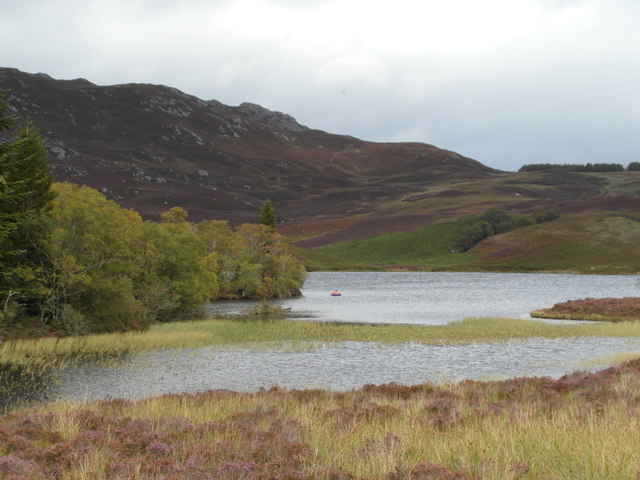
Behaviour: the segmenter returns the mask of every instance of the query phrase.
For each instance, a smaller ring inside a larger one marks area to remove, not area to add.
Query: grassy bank
[[[82,405],[58,404],[24,410],[0,417],[0,475],[4,478],[37,479],[52,478],[82,480],[117,479],[333,479],[437,480],[468,479],[635,479],[640,472],[640,404],[637,397],[640,386],[640,360],[595,374],[577,373],[558,379],[519,379],[496,382],[466,382],[438,387],[431,385],[407,387],[392,384],[343,393],[273,389],[252,394],[209,392],[193,395],[171,395],[135,402],[115,400]]]

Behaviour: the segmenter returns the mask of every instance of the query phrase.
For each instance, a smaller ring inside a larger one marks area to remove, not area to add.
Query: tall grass
[[[640,405],[637,394],[640,388],[640,360],[594,374],[575,373],[556,380],[535,378],[490,382],[464,382],[440,386],[428,384],[410,387],[392,384],[339,393],[316,390],[290,391],[279,389],[244,394],[220,391],[189,395],[169,395],[135,402],[118,400],[81,404],[60,403],[28,409],[0,417],[0,476],[18,472],[15,478],[71,478],[79,480],[110,478],[160,479],[331,479],[430,480],[475,479],[636,479],[640,471]]]
[[[614,324],[574,324],[570,325],[547,323],[541,321],[500,318],[471,318],[445,325],[427,326],[363,324],[359,325],[308,321],[260,320],[250,319],[214,319],[158,324],[146,332],[133,332],[62,338],[47,338],[7,341],[0,345],[0,364],[34,368],[52,368],[90,359],[101,359],[105,361],[142,350],[192,348],[210,345],[232,345],[245,346],[251,344],[260,348],[277,348],[288,342],[321,342],[354,341],[389,343],[413,342],[438,345],[483,342],[496,342],[534,337],[559,338],[593,336],[640,337],[640,322],[621,322]]]

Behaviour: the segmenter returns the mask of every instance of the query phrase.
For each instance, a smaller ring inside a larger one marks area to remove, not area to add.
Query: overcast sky
[[[60,79],[84,78],[101,85],[136,82],[165,84],[207,100],[213,98],[231,106],[250,101],[291,115],[306,126],[374,141],[418,141],[453,150],[502,170],[516,170],[524,163],[640,162],[640,4],[639,0],[273,0],[0,0],[0,66],[17,68],[30,73],[43,72]]]

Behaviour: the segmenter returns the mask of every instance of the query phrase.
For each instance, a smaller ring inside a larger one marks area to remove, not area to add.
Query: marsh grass
[[[123,356],[136,354],[144,351],[161,349],[174,350],[178,355],[182,349],[191,349],[210,345],[254,349],[277,349],[288,352],[301,352],[316,348],[319,343],[348,341],[375,342],[382,344],[411,342],[436,345],[467,344],[482,342],[498,342],[529,338],[559,338],[593,336],[610,337],[640,337],[640,322],[560,325],[531,320],[492,318],[475,318],[438,326],[378,325],[345,324],[258,318],[249,316],[242,319],[217,319],[161,324],[156,325],[146,332],[134,332],[55,339],[49,338],[10,341],[0,345],[0,404],[6,410],[12,408],[49,381],[50,371],[89,362],[110,366],[116,364]]]
[[[466,344],[481,342],[500,342],[515,339],[534,338],[558,338],[595,336],[618,337],[640,337],[640,322],[631,322],[560,325],[531,320],[496,318],[471,318],[445,325],[427,326],[329,323],[308,321],[290,321],[282,319],[264,320],[250,316],[243,319],[216,319],[158,324],[145,332],[134,332],[62,338],[47,338],[7,341],[0,345],[0,366],[11,366],[38,371],[54,368],[58,368],[88,360],[106,363],[118,360],[121,356],[147,350],[193,348],[214,345],[260,348],[305,348],[305,342],[328,342],[351,341],[374,342],[386,344],[412,342],[437,345]]]
[[[490,382],[467,381],[438,386],[427,384],[410,387],[393,384],[366,387],[343,393],[318,390],[287,390],[275,388],[254,393],[215,391],[189,395],[169,395],[137,401],[114,400],[83,404],[63,402],[21,410],[0,417],[0,475],[29,479],[70,478],[81,480],[107,478],[166,479],[330,479],[430,480],[510,479],[636,479],[640,471],[640,405],[637,394],[640,383],[640,359],[596,373],[579,372],[556,379],[533,378]]]

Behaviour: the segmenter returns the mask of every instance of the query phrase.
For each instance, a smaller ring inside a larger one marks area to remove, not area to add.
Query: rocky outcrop
[[[259,105],[245,102],[240,105],[236,110],[242,116],[250,121],[262,123],[276,129],[297,133],[301,132],[309,128],[301,125],[290,115],[279,112],[275,112],[267,109]]]

